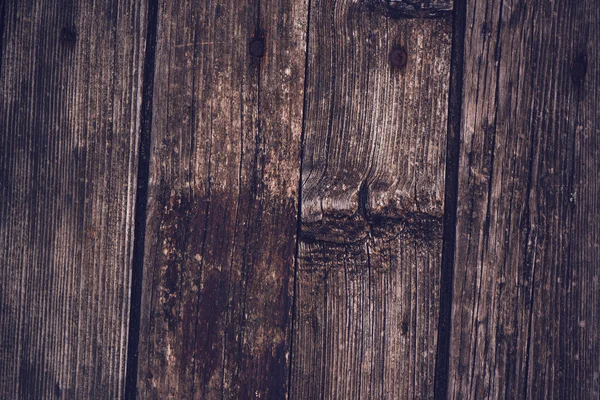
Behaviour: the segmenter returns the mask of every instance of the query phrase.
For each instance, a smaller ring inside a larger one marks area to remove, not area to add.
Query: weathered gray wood
[[[146,14],[144,2],[107,1],[83,2],[13,0],[1,2],[2,32],[0,69],[0,276],[0,399],[41,399],[58,398],[81,399],[113,399],[123,397],[128,319],[131,257],[141,84]]]
[[[139,399],[283,398],[287,391],[294,262],[296,240],[306,33],[307,3],[300,1],[164,1],[159,4],[149,196],[138,380]],[[264,37],[265,53],[260,59],[248,53],[254,37]]]
[[[451,19],[396,19],[388,13],[381,13],[377,2],[311,1],[308,57],[302,197],[302,239],[299,250],[291,379],[291,399],[335,398],[354,399],[379,398],[432,398],[437,334],[442,222],[443,216]],[[404,48],[409,58],[405,67],[391,65],[390,53]]]
[[[458,213],[449,385],[449,397],[460,399],[506,398],[511,399],[598,399],[600,386],[599,287],[599,227],[600,217],[598,175],[600,168],[599,67],[600,15],[595,1],[473,1],[467,4]]]

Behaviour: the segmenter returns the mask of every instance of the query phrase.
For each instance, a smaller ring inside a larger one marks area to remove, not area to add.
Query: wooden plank
[[[139,399],[222,398],[281,398],[286,394],[290,340],[293,271],[296,240],[306,33],[307,3],[300,1],[165,1],[159,3],[150,177],[138,377]],[[253,38],[264,38],[264,56],[260,58],[249,53],[261,53]]]
[[[82,2],[76,5],[69,2],[15,0],[2,2],[2,29],[0,96],[0,254],[0,397],[8,399],[75,398],[113,399],[123,397],[127,338],[134,201],[140,114],[142,61],[144,57],[146,12],[144,1],[126,2],[108,1]]]
[[[596,399],[600,396],[599,299],[599,225],[600,219],[598,173],[600,169],[599,66],[600,17],[596,3],[588,0],[575,2],[563,0],[553,2],[535,1],[467,1],[467,12],[457,231],[449,386],[449,397],[460,399],[503,398],[538,399]]]
[[[308,58],[304,152],[302,174],[302,238],[299,249],[291,378],[291,398],[305,399],[326,398],[432,398],[436,354],[444,195],[446,139],[450,53],[451,19],[397,19],[395,14],[379,8],[377,2],[311,1]],[[404,56],[398,50],[406,51],[407,64],[402,66]]]

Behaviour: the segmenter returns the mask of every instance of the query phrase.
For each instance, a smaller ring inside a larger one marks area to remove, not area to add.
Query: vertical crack
[[[299,242],[301,233],[302,187],[302,169],[304,156],[307,104],[307,97],[309,62],[309,46],[310,24],[311,0],[307,1],[307,18],[306,35],[304,83],[303,98],[303,107],[300,144],[299,177],[298,186],[298,205],[296,235],[296,244],[294,261],[293,282],[292,304],[291,315],[290,342],[287,390],[287,399],[291,398],[292,379],[294,352],[294,338],[296,326],[297,291],[298,281],[297,279],[298,273]]]

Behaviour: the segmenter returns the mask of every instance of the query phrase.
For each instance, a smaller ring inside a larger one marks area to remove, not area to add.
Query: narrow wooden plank
[[[503,398],[538,399],[598,399],[600,386],[599,273],[599,186],[597,173],[600,169],[599,69],[600,16],[596,2],[587,0],[574,2],[563,0],[552,2],[536,1],[467,1],[467,13],[457,232],[449,385],[449,397],[460,399]]]
[[[3,21],[0,90],[0,236],[0,397],[7,399],[75,398],[114,399],[123,397],[127,338],[132,238],[142,69],[146,14],[144,2],[104,1],[74,3],[70,2],[15,0],[2,2]]]
[[[296,240],[306,33],[307,3],[300,1],[165,1],[159,3],[150,177],[138,382],[139,399],[282,398],[287,391],[294,259]],[[253,38],[264,38],[264,57],[250,55],[249,49],[260,56],[259,45],[251,45]]]
[[[294,337],[291,378],[291,398],[304,399],[327,398],[361,399],[372,398],[432,398],[437,337],[444,192],[448,86],[449,82],[451,19],[397,19],[395,14],[381,10],[378,2],[320,1],[311,1],[306,102],[306,126],[302,174],[302,238],[299,249]],[[402,56],[399,50],[406,51],[407,63],[403,67]]]

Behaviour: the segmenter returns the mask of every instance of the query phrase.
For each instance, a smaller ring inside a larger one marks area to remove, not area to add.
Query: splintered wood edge
[[[433,18],[443,16],[453,11],[453,1],[429,1],[425,0],[421,1],[391,0],[387,0],[386,5],[389,16],[393,18]]]

